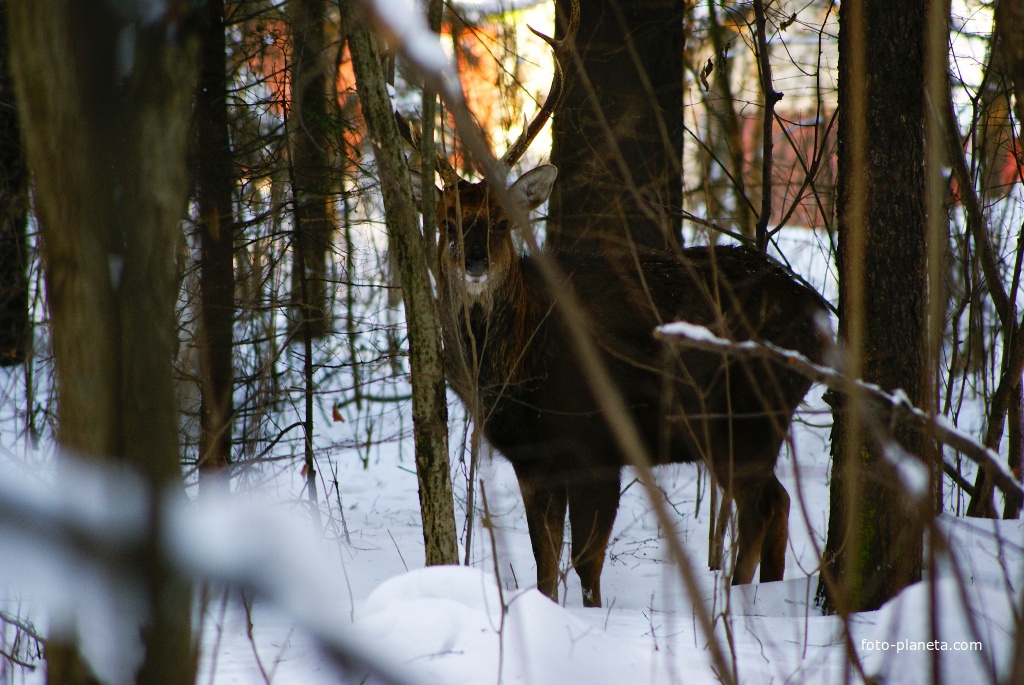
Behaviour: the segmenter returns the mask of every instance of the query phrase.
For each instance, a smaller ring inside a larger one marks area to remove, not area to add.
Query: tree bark
[[[732,82],[733,74],[733,58],[729,56],[729,45],[736,37],[735,31],[725,27],[718,21],[718,0],[708,0],[709,35],[714,51],[715,62],[710,87],[704,96],[708,112],[710,139],[707,143],[719,161],[710,160],[708,164],[729,163],[731,180],[723,174],[716,180],[709,171],[704,182],[709,203],[713,202],[716,211],[710,212],[708,218],[714,220],[718,218],[720,208],[726,205],[724,198],[727,183],[732,196],[732,213],[731,222],[737,231],[753,240],[755,233],[754,216],[747,193],[745,174],[746,165],[740,128],[742,120],[737,111]]]
[[[582,0],[581,21],[576,43],[580,58],[565,66],[567,81],[561,104],[553,117],[551,162],[560,170],[549,205],[547,241],[554,248],[577,245],[597,250],[624,249],[641,246],[659,249],[681,245],[683,105],[684,2],[680,0]],[[559,17],[569,17],[570,0],[557,0]]]
[[[325,0],[294,0],[291,4],[292,36],[291,88],[292,108],[290,126],[295,204],[295,250],[302,254],[293,261],[293,296],[298,306],[298,319],[313,338],[322,338],[331,331],[331,309],[326,278],[328,253],[334,228],[333,212],[330,205],[331,192],[334,181],[331,160],[330,125],[328,115],[327,61],[325,30]]]
[[[427,258],[411,192],[411,180],[402,155],[401,142],[393,116],[382,69],[370,33],[348,8],[348,16],[344,16],[362,110],[371,136],[379,145],[376,154],[383,192],[389,243],[400,269],[408,330],[416,461],[427,564],[459,564],[448,454],[447,409],[438,313],[431,291]]]
[[[233,252],[235,225],[233,213],[233,163],[228,118],[224,0],[207,0],[207,23],[202,41],[195,113],[198,138],[198,205],[199,211],[201,319],[199,350],[201,400],[199,470],[201,484],[208,475],[224,471],[231,463],[233,401],[233,326],[235,313]]]
[[[1017,136],[1018,145],[1022,145],[1024,140],[1024,0],[999,0],[994,4],[996,47],[1001,51],[1004,67],[1012,82],[1012,87],[1015,100],[1014,106],[1015,118],[1021,130]]]
[[[840,8],[839,124],[839,339],[850,352],[850,372],[887,390],[902,388],[916,406],[930,406],[926,358],[926,216],[924,162],[924,54],[925,4],[922,0],[866,0],[862,3],[844,3]],[[822,582],[818,589],[827,609],[844,612],[875,609],[921,576],[923,517],[899,486],[892,467],[874,444],[861,438],[861,424],[854,409],[854,398],[844,397],[835,402],[830,515]],[[929,444],[916,430],[895,428],[892,435],[909,453],[928,458]],[[830,575],[837,585],[827,584]]]
[[[28,180],[22,146],[14,89],[9,62],[8,17],[7,3],[0,3],[0,366],[12,366],[25,362],[30,345],[30,320],[28,306],[27,246],[26,239],[28,200]]]
[[[196,39],[178,16],[165,15],[143,18],[107,4],[73,0],[11,0],[12,62],[28,160],[36,180],[35,200],[42,232],[58,391],[58,440],[63,447],[86,457],[124,460],[143,474],[156,492],[180,481],[177,413],[174,399],[172,363],[176,342],[175,307],[178,288],[175,248],[187,202],[188,184],[185,161],[195,83]],[[159,562],[160,521],[152,520],[150,551],[141,561],[150,589],[149,620],[141,629],[145,652],[137,682],[190,683],[194,678],[195,660],[191,642],[189,586]],[[57,639],[48,646],[48,678],[53,683],[74,672],[78,683],[85,679],[72,643]]]

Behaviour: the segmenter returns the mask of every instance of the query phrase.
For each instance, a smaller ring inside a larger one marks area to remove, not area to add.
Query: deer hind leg
[[[762,499],[766,499],[771,516],[767,523],[761,554],[760,582],[768,582],[782,580],[784,576],[786,551],[788,544],[788,523],[790,507],[790,496],[774,474],[765,487]]]
[[[564,481],[534,473],[524,467],[514,466],[522,494],[530,537],[537,568],[537,589],[554,601],[558,601],[559,564],[564,536],[567,496]]]
[[[735,482],[732,491],[737,507],[737,552],[732,585],[752,583],[756,567],[761,564],[760,581],[765,582],[783,579],[785,564],[785,554],[788,543],[788,519],[790,500],[787,491],[772,473],[769,477],[744,479]]]
[[[600,580],[608,544],[619,504],[620,480],[617,469],[615,474],[600,478],[583,478],[570,482],[568,488],[568,498],[571,539],[571,553],[573,564],[581,581],[584,607],[600,607],[602,603]]]
[[[733,585],[752,582],[757,565],[761,564],[760,581],[774,581],[783,579],[788,535],[789,495],[775,475],[775,466],[794,409],[800,396],[790,397],[785,394],[786,388],[767,381],[751,387],[748,374],[756,368],[732,374],[730,413],[736,414],[722,425],[725,432],[713,455],[715,471],[720,483],[729,490],[736,505],[737,552],[733,578]],[[764,369],[766,378],[773,378],[770,369]]]

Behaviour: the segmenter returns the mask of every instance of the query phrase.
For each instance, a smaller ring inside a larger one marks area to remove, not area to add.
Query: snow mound
[[[388,644],[390,653],[424,683],[495,683],[501,667],[503,683],[630,682],[647,679],[651,671],[651,647],[615,638],[569,612],[533,589],[505,594],[504,621],[501,600],[494,576],[472,568],[451,566],[421,569],[387,580],[371,593],[358,614],[356,627],[367,639]]]
[[[1012,612],[1006,610],[1009,598],[1004,589],[978,585],[962,587],[955,578],[939,578],[935,588],[935,602],[939,608],[934,635],[931,628],[932,594],[927,583],[917,583],[907,588],[880,609],[874,631],[855,644],[861,655],[866,673],[894,685],[930,681],[936,652],[940,671],[955,672],[958,681],[974,683],[993,682],[1008,677],[1013,645],[1014,624]]]

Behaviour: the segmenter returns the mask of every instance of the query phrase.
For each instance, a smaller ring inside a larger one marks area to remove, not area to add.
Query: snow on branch
[[[444,72],[451,69],[451,63],[433,32],[428,27],[425,16],[416,0],[365,0],[364,4],[376,20],[388,43],[393,47],[399,49],[414,66],[419,71],[443,77]]]
[[[718,336],[705,327],[685,322],[677,322],[659,326],[654,336],[684,347],[726,354],[736,357],[766,359],[785,364],[791,369],[836,391],[846,394],[859,393],[887,409],[893,420],[924,431],[937,442],[948,445],[968,457],[991,476],[997,487],[1009,497],[1024,499],[1024,489],[1000,458],[996,452],[954,426],[943,415],[932,415],[913,405],[901,389],[888,393],[878,386],[859,379],[851,379],[835,369],[812,361],[800,353],[779,347],[767,341],[732,341]],[[920,481],[916,478],[907,478],[908,485]]]

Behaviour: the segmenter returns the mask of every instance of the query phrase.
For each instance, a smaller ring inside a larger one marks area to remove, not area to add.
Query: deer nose
[[[486,251],[479,248],[472,248],[467,251],[465,262],[465,269],[467,274],[474,277],[479,277],[484,275],[487,271],[489,265]]]

